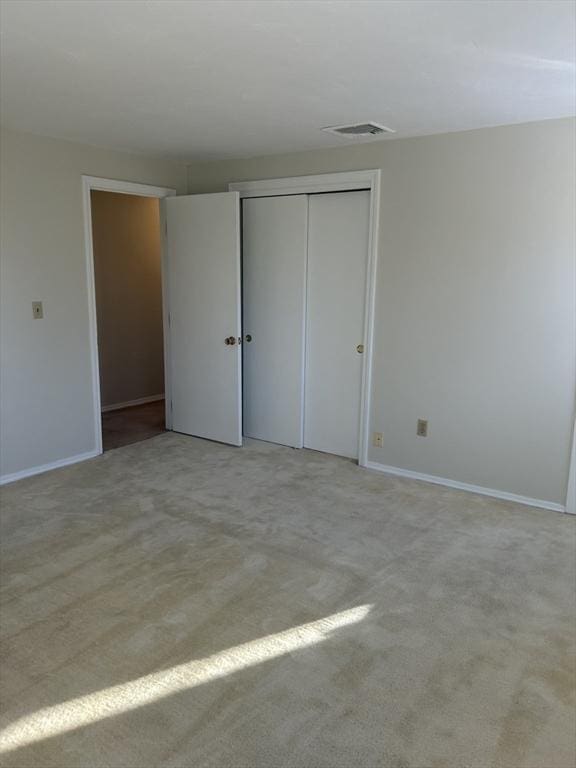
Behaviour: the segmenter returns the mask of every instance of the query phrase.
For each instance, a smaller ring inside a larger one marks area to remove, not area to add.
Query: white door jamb
[[[95,453],[102,454],[101,401],[100,390],[95,283],[91,205],[91,191],[95,190],[150,197],[161,198],[177,195],[175,189],[147,185],[125,181],[82,175],[82,186],[87,289],[89,316],[89,336],[92,382],[92,396],[95,442]],[[168,308],[168,296],[166,290],[166,268],[163,249],[162,260],[162,280],[165,372],[166,408],[166,427],[170,427],[169,403],[170,399],[170,385],[168,374],[170,366],[166,363],[169,359]]]
[[[570,460],[567,492],[566,505],[566,512],[572,514],[576,515],[576,419],[573,427],[572,438],[571,455]]]

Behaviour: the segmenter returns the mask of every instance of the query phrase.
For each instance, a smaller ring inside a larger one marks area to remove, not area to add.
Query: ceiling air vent
[[[365,122],[356,124],[333,126],[322,128],[323,131],[334,134],[353,138],[357,137],[374,136],[385,133],[392,133],[396,132],[392,129],[374,122]]]

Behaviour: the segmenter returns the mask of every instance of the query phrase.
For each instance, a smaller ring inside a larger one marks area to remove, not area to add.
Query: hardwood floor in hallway
[[[154,402],[102,413],[102,428],[103,448],[105,452],[123,446],[149,439],[165,431],[165,400],[160,400]]]

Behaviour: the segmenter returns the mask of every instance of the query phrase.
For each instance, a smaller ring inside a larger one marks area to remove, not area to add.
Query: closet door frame
[[[360,420],[359,428],[358,465],[368,467],[368,454],[369,446],[372,382],[376,276],[377,272],[381,173],[379,169],[346,172],[229,183],[228,190],[240,192],[240,198],[245,198],[363,190],[368,190],[370,194],[370,202],[368,242],[368,257],[364,312],[364,322],[365,334],[362,370]]]

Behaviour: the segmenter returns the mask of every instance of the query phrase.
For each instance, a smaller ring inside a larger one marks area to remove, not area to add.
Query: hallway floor
[[[146,440],[165,432],[165,400],[161,400],[154,402],[102,413],[102,428],[103,450],[106,451]]]

